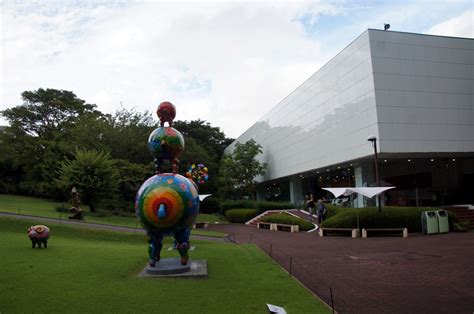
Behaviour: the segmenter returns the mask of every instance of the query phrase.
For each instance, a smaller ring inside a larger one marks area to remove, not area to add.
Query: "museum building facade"
[[[474,40],[470,39],[368,29],[249,128],[226,149],[226,153],[232,152],[236,142],[244,143],[252,138],[263,147],[263,152],[257,159],[268,164],[265,176],[258,178],[257,199],[286,200],[298,204],[304,200],[305,195],[312,193],[318,197],[333,197],[322,187],[346,187],[375,186],[374,161],[374,145],[367,138],[376,138],[380,186],[397,186],[384,194],[383,200],[386,205],[417,205],[424,206],[474,203]],[[362,207],[368,202],[360,196],[351,200],[354,206]]]

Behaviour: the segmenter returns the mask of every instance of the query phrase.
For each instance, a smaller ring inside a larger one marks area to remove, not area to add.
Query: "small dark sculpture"
[[[80,207],[80,196],[75,187],[73,187],[71,191],[72,196],[71,197],[73,206],[69,209],[69,211],[72,215],[68,217],[68,219],[72,219],[81,220],[84,218],[84,213],[82,209]]]
[[[32,243],[32,248],[35,248],[37,244],[39,249],[42,245],[44,245],[44,248],[47,248],[47,241],[49,238],[50,234],[50,230],[47,226],[41,225],[37,225],[35,226],[30,226],[28,229],[28,235]]]

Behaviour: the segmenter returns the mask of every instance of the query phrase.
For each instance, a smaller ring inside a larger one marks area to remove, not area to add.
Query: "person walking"
[[[309,197],[306,203],[307,203],[307,205],[309,213],[309,221],[312,222],[313,222],[313,216],[315,213],[315,203],[314,199],[313,194],[309,194]]]
[[[326,219],[326,216],[327,210],[324,204],[320,198],[318,201],[317,210],[318,220],[320,224]]]

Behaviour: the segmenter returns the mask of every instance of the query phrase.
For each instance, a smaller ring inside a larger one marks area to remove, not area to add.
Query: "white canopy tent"
[[[367,197],[371,198],[387,190],[395,188],[395,186],[390,186],[392,187],[353,187],[331,188],[321,188],[330,192],[337,198],[342,195],[347,196],[353,193],[357,193]]]

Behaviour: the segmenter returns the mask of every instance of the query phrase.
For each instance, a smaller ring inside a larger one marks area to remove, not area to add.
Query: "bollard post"
[[[289,275],[292,276],[292,258],[290,255],[289,273]]]
[[[272,257],[272,244],[270,244],[270,247],[269,256]]]
[[[332,288],[333,287],[329,286],[330,292],[331,304],[332,312],[333,314],[335,313],[334,306],[333,297]]]

